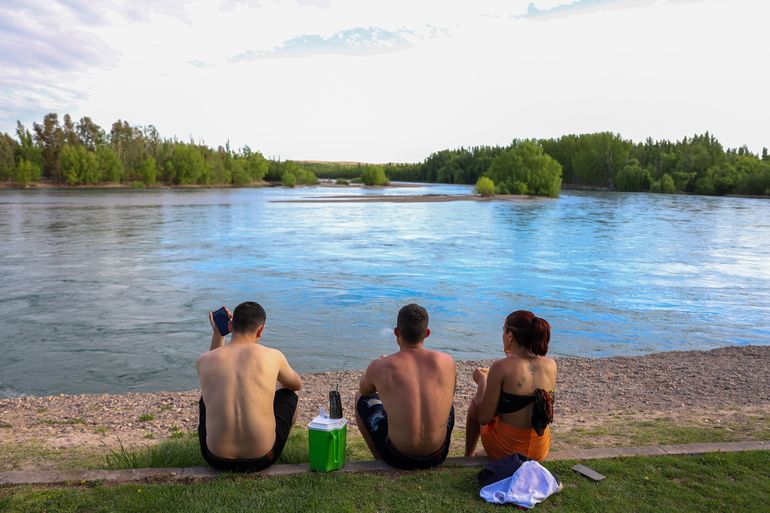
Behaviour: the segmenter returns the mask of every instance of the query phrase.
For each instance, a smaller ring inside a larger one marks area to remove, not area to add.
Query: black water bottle
[[[343,416],[341,398],[340,393],[336,390],[331,390],[329,393],[330,414],[330,418],[335,419],[341,419]]]

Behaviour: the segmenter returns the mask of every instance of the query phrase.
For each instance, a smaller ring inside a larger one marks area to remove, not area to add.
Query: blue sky
[[[487,144],[507,144],[512,138],[557,136],[567,133],[611,130],[630,138],[676,138],[708,130],[732,147],[744,144],[757,151],[769,144],[770,47],[765,35],[770,13],[768,2],[741,0],[508,0],[450,1],[292,0],[154,1],[146,0],[4,0],[0,4],[0,131],[12,132],[17,119],[28,125],[48,112],[70,113],[75,119],[87,115],[106,128],[119,117],[137,125],[154,124],[164,136],[193,137],[211,144],[249,145],[274,158],[380,161],[416,161],[441,148]]]

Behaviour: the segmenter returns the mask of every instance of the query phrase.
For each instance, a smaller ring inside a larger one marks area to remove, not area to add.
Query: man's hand
[[[209,312],[209,318],[210,324],[214,333],[214,334],[222,336],[218,329],[214,320],[213,315],[214,312]],[[231,321],[232,319],[232,314],[230,310],[225,306],[223,304],[223,308],[224,308],[229,320]]]
[[[212,328],[212,337],[210,346],[210,350],[213,350],[223,346],[224,344],[224,337],[219,331],[214,320],[213,316],[213,312],[209,312],[209,318],[210,324]],[[232,320],[232,312],[223,305],[228,316],[228,320]]]
[[[476,384],[478,384],[482,381],[486,381],[489,373],[489,368],[476,368],[473,373],[473,379]]]

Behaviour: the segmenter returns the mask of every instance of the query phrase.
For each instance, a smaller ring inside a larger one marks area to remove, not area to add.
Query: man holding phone
[[[259,344],[266,321],[266,312],[257,302],[244,302],[236,307],[232,314],[226,309],[209,313],[212,335],[210,350],[199,357],[197,367],[201,387],[199,437],[202,455],[211,466],[218,470],[248,472],[261,470],[272,464],[282,451],[296,417],[298,396],[302,381],[298,373],[292,369],[282,352]],[[221,315],[227,315],[227,330],[232,332],[231,341],[225,345],[224,335],[216,325],[224,326]]]

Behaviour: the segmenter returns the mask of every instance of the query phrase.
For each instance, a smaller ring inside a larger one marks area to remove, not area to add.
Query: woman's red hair
[[[544,319],[539,318],[529,311],[520,310],[514,312],[507,316],[505,323],[505,329],[512,332],[517,344],[526,348],[535,355],[543,356],[547,354],[551,328],[549,323]]]

